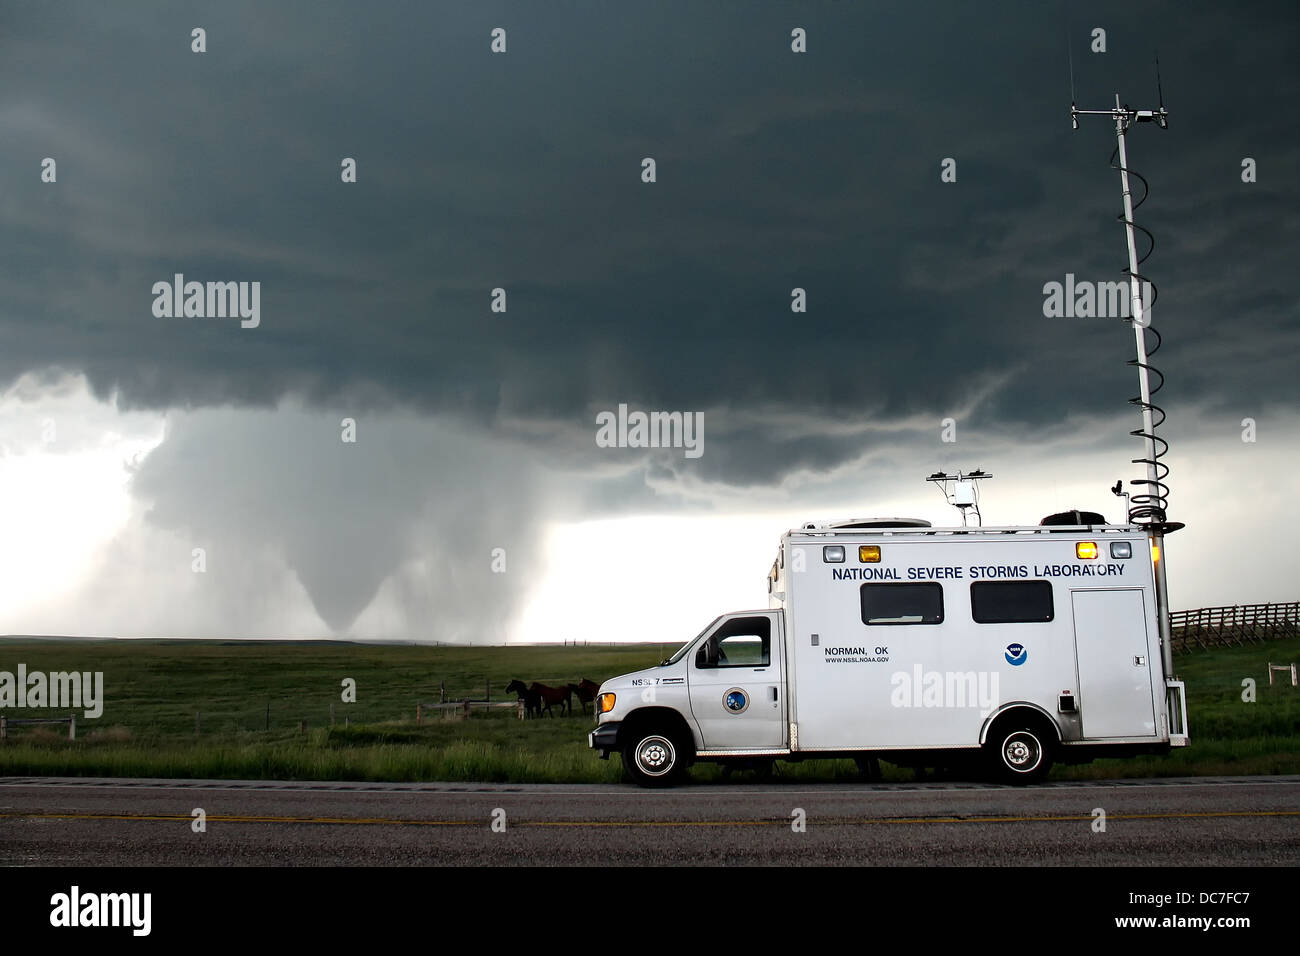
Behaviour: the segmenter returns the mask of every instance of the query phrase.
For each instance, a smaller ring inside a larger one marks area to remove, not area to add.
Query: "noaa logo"
[[[743,713],[747,708],[749,703],[749,699],[746,693],[740,688],[731,688],[724,694],[724,705],[729,712],[736,714]]]
[[[1027,659],[1027,651],[1024,646],[1018,643],[1014,643],[1007,646],[1004,657],[1008,663],[1014,666],[1021,666]]]

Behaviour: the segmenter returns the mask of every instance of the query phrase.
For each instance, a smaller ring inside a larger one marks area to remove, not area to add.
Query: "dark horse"
[[[566,708],[571,715],[571,691],[567,686],[563,688],[552,687],[535,682],[527,689],[541,697],[541,709],[550,714],[552,705],[557,703],[561,705],[561,714],[564,715]]]
[[[599,685],[589,679],[581,678],[578,684],[571,684],[567,685],[569,688],[577,697],[582,707],[584,713],[586,713],[586,705],[593,702],[599,689]]]
[[[531,688],[525,687],[522,681],[515,679],[505,688],[506,693],[515,692],[525,703],[526,716],[541,716],[541,699],[539,694]]]

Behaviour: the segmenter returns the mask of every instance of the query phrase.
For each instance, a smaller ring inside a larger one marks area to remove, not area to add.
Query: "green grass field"
[[[655,663],[673,649],[646,645],[615,647],[427,647],[316,643],[148,641],[39,641],[0,639],[0,671],[15,671],[21,661],[29,671],[103,671],[104,711],[98,720],[78,719],[78,740],[68,741],[64,725],[14,726],[0,753],[0,774],[347,780],[531,782],[609,782],[622,778],[618,760],[601,761],[585,745],[593,716],[520,721],[509,711],[478,712],[468,720],[427,716],[416,726],[416,703],[437,703],[443,681],[449,699],[476,698],[508,699],[503,689],[512,678],[555,684],[602,679]],[[1265,662],[1300,660],[1300,639],[1287,639],[1246,647],[1177,655],[1176,670],[1187,681],[1192,745],[1162,757],[1109,760],[1053,770],[1054,779],[1184,775],[1300,773],[1300,688],[1268,683]],[[804,781],[848,779],[857,775],[849,760],[778,765],[778,777]],[[62,712],[2,709],[6,717],[67,716]],[[696,780],[719,780],[721,769],[703,764],[691,772]],[[1241,701],[1243,677],[1257,681],[1257,703]],[[884,765],[886,779],[911,780],[913,771]],[[356,681],[356,703],[342,703],[342,681]],[[741,773],[731,777],[741,783],[753,775]]]

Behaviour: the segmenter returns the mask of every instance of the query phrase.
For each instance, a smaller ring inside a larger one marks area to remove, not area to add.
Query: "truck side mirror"
[[[696,656],[696,666],[700,668],[715,667],[717,662],[716,645],[711,637],[702,644]]]

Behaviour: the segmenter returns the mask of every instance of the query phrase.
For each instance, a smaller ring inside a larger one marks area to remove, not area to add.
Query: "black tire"
[[[1003,782],[1020,785],[1038,782],[1046,778],[1053,764],[1053,741],[1044,728],[1031,724],[1005,723],[995,729],[988,741],[990,766],[995,776]]]
[[[623,766],[634,782],[643,787],[654,788],[671,786],[679,780],[687,765],[687,754],[674,734],[647,727],[630,734],[622,749]]]
[[[874,757],[867,757],[859,756],[854,759],[860,775],[864,780],[874,782],[882,779],[882,774],[878,759]]]

